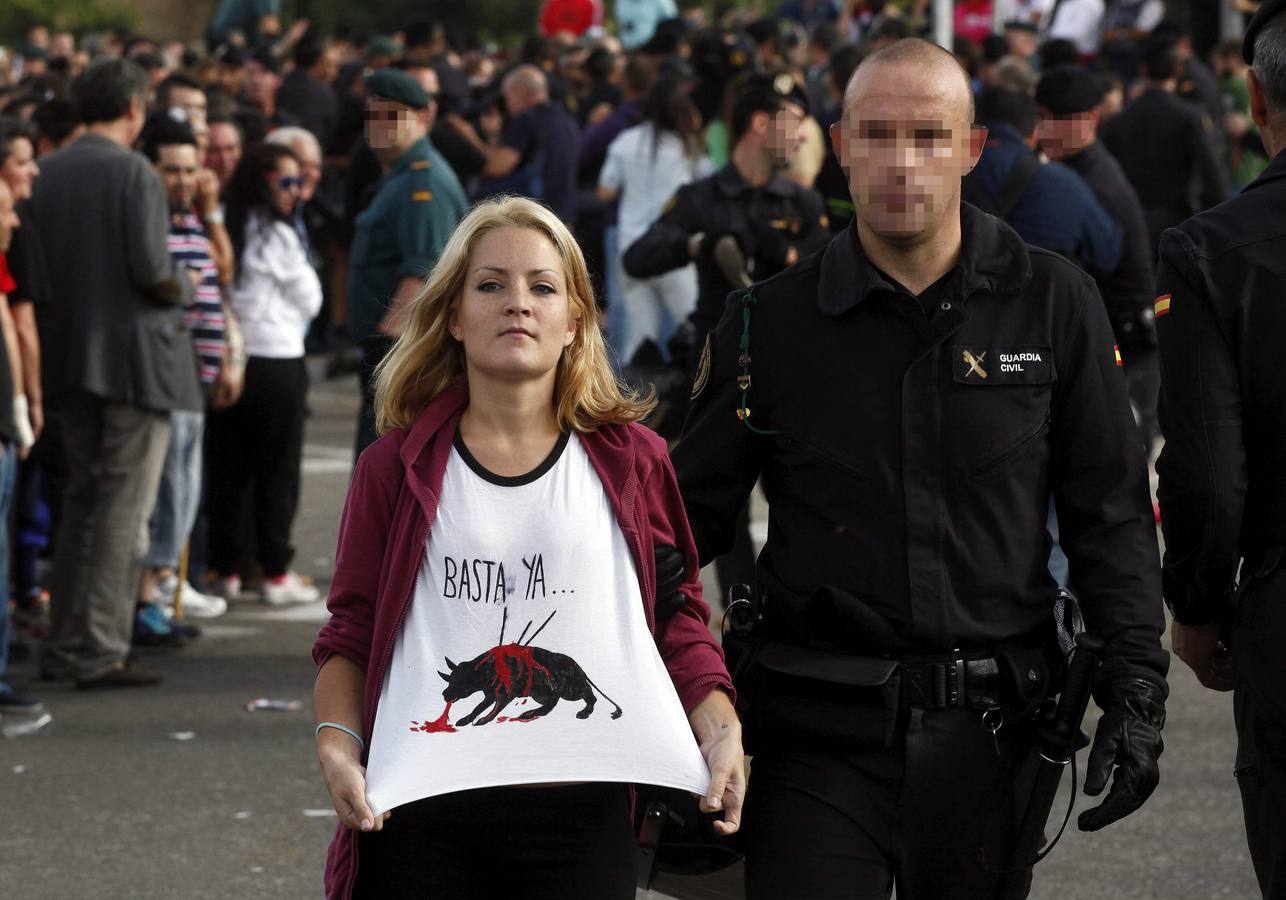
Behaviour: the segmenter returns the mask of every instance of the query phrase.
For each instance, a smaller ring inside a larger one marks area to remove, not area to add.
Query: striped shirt
[[[205,385],[213,384],[219,373],[225,346],[225,321],[217,267],[213,261],[210,243],[205,228],[197,216],[189,211],[172,214],[167,246],[169,251],[179,266],[197,270],[202,276],[201,284],[194,293],[193,300],[185,309],[185,320],[192,334],[194,349],[198,357],[201,382]]]

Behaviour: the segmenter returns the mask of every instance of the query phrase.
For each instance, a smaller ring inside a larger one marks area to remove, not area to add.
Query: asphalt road
[[[167,676],[163,687],[138,691],[84,693],[62,685],[31,685],[55,716],[54,722],[37,736],[0,741],[0,897],[51,900],[70,898],[129,898],[133,900],[319,897],[326,844],[336,823],[313,757],[310,646],[325,613],[320,605],[278,611],[241,601],[184,651],[151,654],[148,661]],[[1049,860],[1039,865],[1032,897],[1041,900],[1197,900],[1256,897],[1232,770],[1234,747],[1230,696],[1205,692],[1180,664],[1173,672],[1161,785],[1143,811],[1093,836],[1070,830]],[[313,381],[303,496],[296,528],[297,567],[325,586],[332,567],[336,526],[348,479],[356,398],[353,383]],[[664,879],[657,894],[688,898],[741,897],[738,872],[705,879]],[[246,703],[260,697],[303,701],[296,712],[248,712]],[[35,676],[29,665],[18,664],[13,674],[20,683]]]

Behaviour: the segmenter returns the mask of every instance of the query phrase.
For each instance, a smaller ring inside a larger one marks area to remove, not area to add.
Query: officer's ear
[[[1254,122],[1262,129],[1269,125],[1269,110],[1268,103],[1263,86],[1257,78],[1253,69],[1248,69],[1246,75],[1247,84],[1249,95],[1251,116]]]
[[[975,124],[970,126],[969,138],[968,161],[967,171],[972,171],[978,163],[985,147],[988,131],[985,126]]]

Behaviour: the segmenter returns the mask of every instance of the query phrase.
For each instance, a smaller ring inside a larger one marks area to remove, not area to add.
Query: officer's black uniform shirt
[[[1140,335],[1139,314],[1151,308],[1155,278],[1155,252],[1138,197],[1117,160],[1098,140],[1084,150],[1061,161],[1078,173],[1088,185],[1098,201],[1121,226],[1123,235],[1121,260],[1112,272],[1099,275],[1096,279],[1119,342],[1128,350],[1138,349],[1137,343],[1152,344],[1151,330]]]
[[[1144,210],[1154,242],[1165,228],[1178,224],[1199,210],[1215,205],[1226,198],[1226,183],[1223,169],[1213,149],[1209,133],[1214,126],[1196,106],[1164,90],[1154,89],[1147,91],[1106,123],[1101,136],[1103,142],[1120,163]]]
[[[1166,599],[1182,622],[1199,624],[1231,614],[1227,593],[1243,556],[1253,569],[1268,548],[1286,543],[1286,371],[1282,350],[1286,326],[1286,153],[1279,153],[1267,169],[1236,198],[1189,220],[1163,236],[1158,277],[1158,329],[1162,374],[1160,421],[1167,440],[1157,465],[1166,549],[1164,567]]]
[[[1056,588],[1047,571],[1050,543],[1044,527],[1051,491],[1057,500],[1063,542],[1090,628],[1111,643],[1104,679],[1127,672],[1162,680],[1166,669],[1155,535],[1146,472],[1109,324],[1092,279],[1060,256],[1026,246],[1008,226],[968,205],[962,211],[964,248],[956,268],[922,299],[936,300],[933,317],[882,278],[861,252],[853,227],[833,238],[825,249],[751,290],[749,424],[770,434],[756,434],[739,420],[743,295],[733,295],[710,343],[709,364],[698,367],[693,407],[673,459],[701,558],[706,562],[730,548],[737,512],[761,477],[769,505],[768,539],[757,566],[771,638],[827,649],[864,653],[981,648],[1030,632],[1049,617]]]
[[[651,278],[692,262],[688,247],[688,237],[703,232],[705,251],[696,259],[698,276],[698,304],[691,318],[700,335],[714,328],[721,315],[726,297],[733,288],[709,252],[718,238],[732,233],[749,257],[750,276],[761,279],[783,269],[785,248],[794,246],[802,259],[829,239],[828,221],[822,196],[777,174],[764,186],[756,188],[744,180],[734,164],[730,163],[712,175],[682,187],[668,203],[660,219],[624,252],[623,267],[632,278]]]

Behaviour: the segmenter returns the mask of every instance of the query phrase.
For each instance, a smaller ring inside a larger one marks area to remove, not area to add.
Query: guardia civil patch
[[[708,383],[710,373],[712,353],[711,344],[711,336],[707,334],[696,372],[691,393],[691,399],[695,400],[702,392]]]
[[[955,382],[962,384],[994,386],[1051,383],[1053,372],[1051,348],[1047,346],[997,347],[977,347],[955,346],[952,352],[953,377]]]

